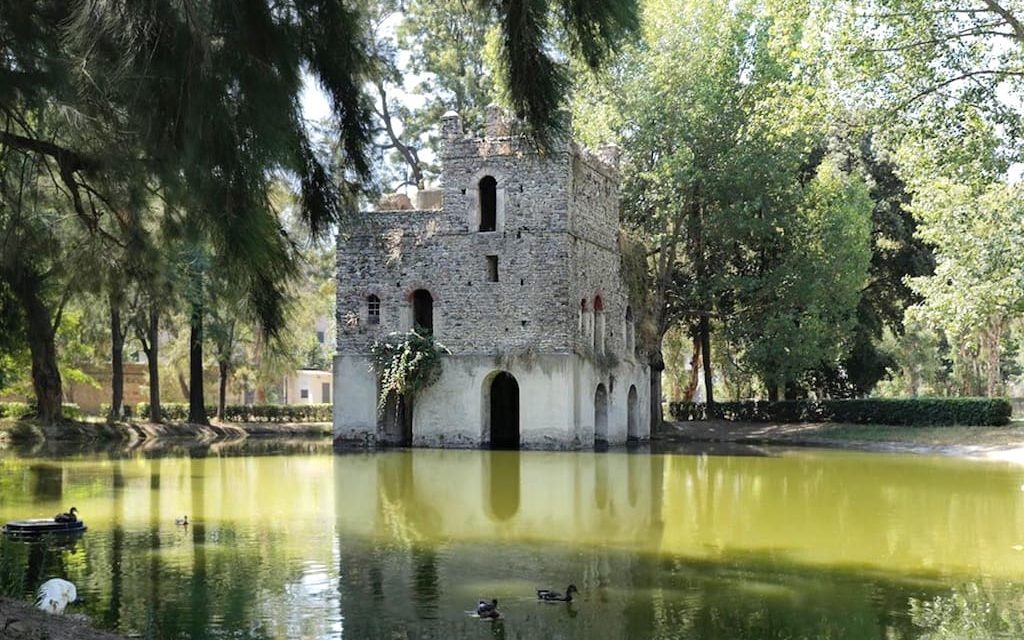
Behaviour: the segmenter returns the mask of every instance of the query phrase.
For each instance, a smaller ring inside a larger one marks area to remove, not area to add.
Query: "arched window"
[[[604,311],[603,299],[599,295],[594,297],[594,322],[593,345],[594,352],[598,354],[603,354],[605,349],[605,338],[604,334],[605,330]]]
[[[480,219],[479,232],[490,232],[496,230],[497,214],[497,198],[496,179],[491,176],[485,176],[478,183],[480,211]]]
[[[367,297],[367,323],[370,325],[380,325],[380,320],[381,306],[380,299],[375,295],[372,294]]]
[[[586,336],[586,324],[587,302],[585,298],[580,300],[580,304],[578,322],[578,329],[582,335]]]
[[[413,320],[414,326],[432,333],[433,325],[433,300],[429,291],[422,289],[418,289],[413,292],[412,298],[413,306]]]

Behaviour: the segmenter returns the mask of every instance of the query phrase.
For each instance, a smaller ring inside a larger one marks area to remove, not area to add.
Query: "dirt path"
[[[904,427],[824,423],[751,423],[720,421],[666,423],[665,431],[655,439],[665,442],[733,443],[759,445],[801,446],[857,450],[898,452],[992,459],[1024,463],[1024,424],[1017,422],[1004,427]]]
[[[27,603],[0,597],[0,638],[7,640],[123,640],[123,636],[119,636],[92,628],[87,620],[78,618],[82,614],[53,615],[37,610]]]

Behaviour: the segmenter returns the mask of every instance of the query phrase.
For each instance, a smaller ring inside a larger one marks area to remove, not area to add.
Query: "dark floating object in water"
[[[56,514],[53,519],[37,519],[19,520],[8,522],[3,528],[3,533],[14,536],[35,536],[45,534],[73,534],[85,532],[86,527],[83,521],[79,520],[77,515],[78,511],[76,507],[72,507],[68,512]]]
[[[27,537],[48,534],[74,534],[86,532],[87,528],[84,522],[80,520],[72,522],[58,522],[53,519],[29,519],[27,520],[17,520],[8,522],[3,528],[3,533],[12,536],[23,536]]]
[[[578,590],[575,585],[570,584],[566,590],[565,594],[555,591],[544,589],[537,590],[537,598],[542,601],[549,602],[571,602],[573,598],[573,593],[578,593]]]
[[[480,600],[476,609],[476,613],[479,618],[486,619],[496,619],[500,617],[500,614],[497,610],[497,606],[498,602],[497,599],[492,599],[489,603],[485,600]]]

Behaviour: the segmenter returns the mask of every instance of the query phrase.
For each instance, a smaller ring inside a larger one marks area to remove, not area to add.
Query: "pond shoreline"
[[[717,421],[667,422],[661,431],[650,440],[659,449],[676,444],[732,444],[746,446],[771,446],[868,451],[996,460],[1024,463],[1024,422],[1015,422],[1003,427],[917,427],[824,423],[760,423]],[[115,423],[70,421],[57,425],[42,426],[30,420],[0,421],[0,447],[35,445],[80,445],[101,446],[115,443],[131,450],[155,448],[165,445],[207,445],[256,441],[332,439],[331,423],[240,423],[214,422],[210,424],[129,422]],[[334,450],[376,450],[380,447],[334,441]]]
[[[116,423],[69,421],[54,425],[41,425],[31,420],[0,421],[0,446],[42,443],[49,444],[99,444],[104,443],[119,444],[129,448],[135,448],[159,442],[187,443],[204,444],[240,441],[250,438],[286,438],[331,437],[331,423],[271,423],[261,422],[243,423],[213,422],[209,425],[183,423],[120,422]]]
[[[44,638],[48,640],[124,640],[123,636],[96,629],[83,614],[57,615],[49,614],[36,609],[28,603],[8,598],[0,597],[0,638],[7,640],[38,640]]]
[[[663,431],[654,437],[654,441],[664,443],[727,443],[745,445],[799,447],[913,454],[1010,461],[1024,463],[1024,424],[1018,422],[1002,427],[909,427],[823,423],[755,423],[720,421],[695,421],[691,422],[666,422]]]

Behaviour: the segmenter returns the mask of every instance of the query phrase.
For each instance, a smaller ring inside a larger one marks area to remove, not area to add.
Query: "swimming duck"
[[[497,599],[492,599],[489,603],[485,600],[480,600],[476,608],[476,613],[478,617],[483,618],[496,619],[500,617],[497,607],[498,603]]]
[[[78,510],[73,506],[69,511],[65,513],[61,513],[54,516],[54,521],[58,523],[74,523],[78,521],[77,514]]]
[[[549,602],[571,602],[573,598],[573,593],[579,593],[577,587],[571,583],[567,588],[565,594],[556,591],[544,589],[537,590],[537,598],[542,601]]]
[[[188,516],[186,515],[182,518],[176,518],[174,523],[178,526],[185,526],[185,527],[189,526]]]
[[[77,592],[74,584],[66,580],[55,578],[42,583],[37,593],[36,608],[51,614],[62,614],[67,606],[77,600]]]

